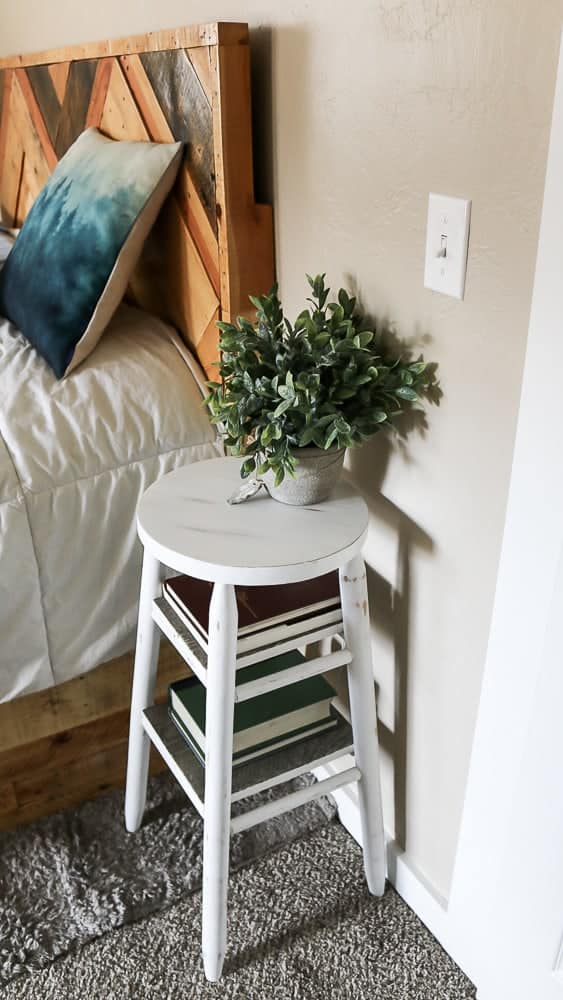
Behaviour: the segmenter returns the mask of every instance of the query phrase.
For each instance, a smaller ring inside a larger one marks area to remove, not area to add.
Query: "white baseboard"
[[[464,972],[464,961],[462,951],[456,944],[455,936],[451,934],[447,900],[438,894],[392,838],[387,838],[387,876],[389,881],[404,900],[437,939],[445,950]],[[336,802],[340,821],[357,842],[361,845],[361,827],[357,786],[354,784],[343,787],[332,793]],[[320,780],[333,775],[353,765],[353,757],[347,756],[325,765],[315,770],[315,776]]]

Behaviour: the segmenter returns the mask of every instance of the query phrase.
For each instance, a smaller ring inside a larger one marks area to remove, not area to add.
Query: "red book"
[[[268,641],[260,634],[277,626],[286,626],[289,634],[300,629],[302,620],[321,616],[335,621],[341,619],[338,573],[334,571],[321,577],[294,584],[235,588],[238,613],[238,638],[256,634],[257,645]],[[207,646],[209,622],[209,609],[213,584],[208,582],[182,575],[166,580],[163,585],[163,595],[202,645]],[[250,639],[244,645],[255,645]],[[294,623],[294,629],[287,623]]]

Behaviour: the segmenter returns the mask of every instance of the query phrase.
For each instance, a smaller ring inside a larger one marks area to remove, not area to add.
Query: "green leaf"
[[[273,438],[273,432],[274,424],[268,423],[262,431],[260,435],[260,442],[265,448],[269,445]]]
[[[395,395],[403,399],[410,401],[415,401],[419,399],[418,394],[412,388],[405,386],[401,386],[395,390]]]
[[[307,426],[299,438],[299,446],[303,447],[309,444],[313,441],[316,430],[316,428],[311,425]]]
[[[334,398],[338,400],[344,400],[352,398],[356,395],[356,388],[353,386],[346,386],[344,385],[338,388],[334,394]]]
[[[409,365],[409,370],[415,375],[421,374],[426,370],[427,366],[426,362],[421,361],[419,362],[413,363]]]
[[[326,333],[321,333],[314,336],[313,342],[313,346],[318,349],[321,349],[327,345],[330,339],[330,334]]]
[[[293,400],[294,396],[294,392],[287,386],[282,384],[278,386],[277,392],[279,397],[283,399],[288,399]]]
[[[289,398],[282,401],[276,408],[273,413],[273,417],[276,418],[280,416],[288,410],[292,406],[294,401],[293,398]]]
[[[324,446],[325,450],[329,448],[336,439],[338,435],[338,429],[334,425],[326,440]]]
[[[242,478],[246,478],[254,471],[256,467],[256,463],[254,458],[247,458],[243,463],[241,469],[241,474]]]

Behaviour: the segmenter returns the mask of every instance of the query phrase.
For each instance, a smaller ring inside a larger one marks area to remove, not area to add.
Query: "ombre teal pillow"
[[[69,373],[93,350],[122,298],[146,238],[175,179],[180,163],[182,144],[112,141],[93,128],[84,131],[62,158],[32,206],[14,246],[0,271],[0,312],[19,329],[60,377]]]

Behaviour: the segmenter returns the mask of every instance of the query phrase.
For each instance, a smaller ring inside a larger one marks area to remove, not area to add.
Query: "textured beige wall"
[[[397,830],[413,863],[440,893],[448,894],[489,626],[509,476],[529,311],[563,0],[353,0],[345,5],[322,0],[217,0],[213,6],[200,0],[99,0],[88,5],[69,0],[0,0],[0,49],[3,54],[219,18],[249,21],[253,32],[258,143],[271,151],[259,173],[259,193],[274,196],[278,271],[289,313],[298,311],[304,292],[304,271],[325,270],[332,282],[351,281],[369,310],[396,323],[398,333],[423,345],[427,356],[439,362],[445,398],[430,414],[426,436],[412,435],[403,449],[379,440],[352,458],[351,468],[370,498],[373,514],[368,556],[384,744],[397,761],[394,792],[391,756],[386,755],[384,782],[389,826],[396,806]],[[426,209],[429,190],[472,198],[473,209],[466,298],[460,303],[422,289]]]

